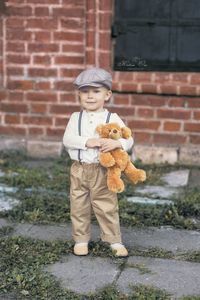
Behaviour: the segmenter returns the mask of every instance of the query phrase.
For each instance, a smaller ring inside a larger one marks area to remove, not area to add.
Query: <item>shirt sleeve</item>
[[[132,147],[134,143],[133,137],[128,138],[130,139],[125,139],[123,138],[119,139],[120,143],[121,143],[122,147],[125,151],[129,151]],[[126,127],[125,123],[122,120],[115,112],[113,115],[113,120],[111,121],[118,123],[120,127]]]
[[[78,113],[73,113],[71,116],[66,128],[65,131],[63,138],[63,144],[66,148],[71,149],[80,149],[85,150],[87,149],[86,144],[87,141],[89,137],[83,137],[78,135]]]

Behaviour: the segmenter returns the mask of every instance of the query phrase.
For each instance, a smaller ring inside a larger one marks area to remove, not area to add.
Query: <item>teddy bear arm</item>
[[[110,152],[106,152],[104,153],[100,153],[99,158],[100,164],[105,167],[111,167],[115,165],[115,160],[111,153]]]

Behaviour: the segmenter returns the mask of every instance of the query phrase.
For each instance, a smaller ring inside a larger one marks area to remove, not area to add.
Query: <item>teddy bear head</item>
[[[97,126],[96,130],[98,134],[99,134],[101,138],[108,138],[117,140],[118,139],[122,138],[129,139],[127,138],[131,137],[131,130],[127,127],[121,127],[116,123],[108,123],[106,124],[102,124],[98,126]]]

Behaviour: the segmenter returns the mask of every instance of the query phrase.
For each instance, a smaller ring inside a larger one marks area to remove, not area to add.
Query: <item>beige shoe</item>
[[[83,256],[88,254],[88,243],[76,243],[74,246],[74,254],[79,256]]]
[[[117,244],[111,244],[111,248],[113,253],[115,257],[126,257],[128,256],[128,252],[124,245],[119,243],[115,243]]]

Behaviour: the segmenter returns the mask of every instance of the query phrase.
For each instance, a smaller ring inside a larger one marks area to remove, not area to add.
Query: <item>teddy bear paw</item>
[[[124,191],[124,184],[122,180],[121,179],[116,181],[115,180],[111,180],[108,182],[108,186],[109,190],[115,193],[120,193]]]

